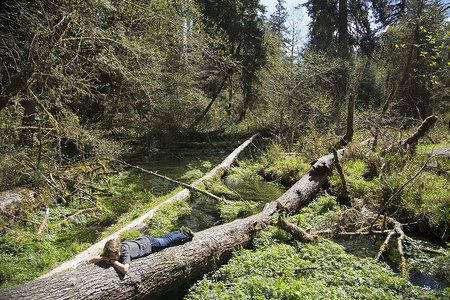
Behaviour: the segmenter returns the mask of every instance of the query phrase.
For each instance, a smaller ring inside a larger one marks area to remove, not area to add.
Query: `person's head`
[[[104,256],[111,259],[118,260],[120,257],[120,249],[121,245],[120,244],[117,240],[113,239],[109,240],[105,243],[105,244],[103,252],[103,256]]]

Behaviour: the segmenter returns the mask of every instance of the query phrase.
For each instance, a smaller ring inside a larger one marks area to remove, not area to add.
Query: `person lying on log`
[[[145,256],[153,252],[156,252],[168,247],[172,246],[177,243],[191,240],[193,238],[193,234],[190,229],[182,227],[180,230],[173,231],[158,238],[148,235],[144,235],[132,240],[119,243],[117,240],[113,239],[106,241],[103,252],[100,256],[95,257],[90,261],[94,263],[102,261],[112,265],[124,275],[128,272],[131,260],[134,259]]]

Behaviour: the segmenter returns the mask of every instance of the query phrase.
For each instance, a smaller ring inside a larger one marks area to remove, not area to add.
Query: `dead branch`
[[[394,228],[395,232],[400,236],[397,240],[397,247],[400,257],[400,261],[399,268],[400,274],[402,277],[406,277],[408,273],[408,268],[404,254],[403,247],[406,236],[403,231],[402,228],[401,224],[397,221],[393,221],[395,225],[394,224]]]
[[[422,247],[418,249],[421,251],[435,254],[444,255],[444,253],[440,251],[428,248],[424,248]]]
[[[398,84],[395,83],[393,86],[391,91],[383,106],[381,116],[382,116],[386,113],[389,106],[398,88]]]
[[[49,215],[49,208],[46,204],[46,209],[45,214],[38,231],[37,233],[39,236],[46,227],[47,229],[47,222]]]
[[[339,161],[339,157],[335,148],[333,147],[332,149],[334,157],[335,164],[336,170],[337,170],[341,180],[342,185],[341,190],[338,196],[338,200],[339,204],[344,205],[351,206],[350,199],[349,195],[347,190],[345,177],[341,166]]]
[[[56,178],[60,179],[64,180],[64,181],[85,186],[93,190],[99,191],[106,194],[111,194],[111,192],[106,189],[100,188],[88,183],[79,182],[79,181],[63,176],[59,176]]]
[[[380,231],[375,231],[369,232],[363,231],[359,232],[335,232],[331,230],[325,230],[321,231],[318,231],[314,233],[317,235],[326,235],[328,234],[339,237],[352,236],[357,236],[376,235],[384,235],[387,233],[389,233],[390,232],[386,230]]]
[[[317,235],[313,235],[309,234],[301,228],[293,224],[286,221],[280,216],[278,216],[278,220],[277,224],[280,228],[289,233],[293,236],[293,238],[299,241],[304,243],[311,242],[316,242],[320,239]]]
[[[0,206],[0,211],[4,214],[13,218],[14,219],[15,219],[26,222],[31,223],[35,225],[40,225],[40,223],[34,222],[35,221],[25,219],[17,216],[11,213],[6,211],[1,207]]]
[[[98,207],[93,207],[95,208],[89,208],[83,209],[67,217],[62,221],[56,224],[57,227],[61,226],[63,223],[69,220],[73,219],[79,215],[85,212],[91,211],[99,209]]]
[[[77,200],[79,199],[88,201],[89,202],[93,205],[101,210],[102,210],[102,206],[101,208],[97,203],[94,203],[91,199],[84,197],[78,197]]]
[[[355,105],[356,95],[352,93],[349,97],[348,101],[348,105],[347,112],[348,110],[347,117],[347,126],[345,135],[340,140],[336,146],[337,148],[341,148],[346,146],[346,145],[352,141],[353,133],[353,129],[354,111]]]
[[[139,170],[149,174],[163,179],[168,181],[182,186],[188,189],[193,190],[199,192],[216,200],[220,202],[224,202],[224,199],[221,198],[207,191],[198,188],[192,185],[187,184],[170,178],[156,173],[152,171],[136,166],[130,164],[124,161],[120,161],[120,160],[115,159],[113,160],[122,164]]]
[[[422,123],[414,134],[405,140],[401,142],[401,145],[412,152],[413,154],[415,151],[415,147],[418,142],[418,140],[424,136],[432,127],[435,123],[438,117],[433,115],[426,118]]]

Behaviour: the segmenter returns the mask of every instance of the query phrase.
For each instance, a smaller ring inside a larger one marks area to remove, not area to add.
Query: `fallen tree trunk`
[[[111,235],[103,239],[77,255],[72,259],[63,263],[54,269],[40,277],[41,278],[50,276],[70,269],[74,269],[94,257],[98,255],[103,248],[105,243],[110,239],[117,239],[121,233],[127,230],[132,229],[140,230],[145,228],[148,222],[148,219],[152,217],[159,209],[163,205],[170,203],[187,199],[190,195],[189,189],[184,189],[154,208],[125,226]],[[254,135],[248,139],[237,148],[224,160],[211,171],[201,178],[195,181],[190,185],[194,187],[201,184],[217,175],[221,176],[233,163],[244,149],[258,136]]]
[[[16,286],[0,290],[0,298],[17,299],[124,299],[146,297],[146,299],[155,299],[187,282],[198,278],[204,274],[216,269],[221,264],[227,261],[231,255],[234,248],[241,246],[246,247],[250,245],[255,233],[271,223],[273,215],[280,206],[292,213],[304,206],[316,195],[317,191],[327,183],[334,160],[332,154],[323,157],[312,164],[313,169],[304,176],[278,199],[266,205],[263,211],[256,215],[218,226],[196,233],[192,241],[185,244],[169,248],[131,262],[130,271],[124,276],[120,274],[111,266],[104,263],[90,264],[78,269],[72,270],[49,277],[39,278],[33,281]],[[338,154],[343,155],[342,149]]]

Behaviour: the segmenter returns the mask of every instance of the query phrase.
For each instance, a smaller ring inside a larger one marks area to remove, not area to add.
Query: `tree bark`
[[[334,161],[332,154],[323,157],[312,163],[313,169],[304,176],[278,199],[267,204],[262,212],[253,216],[218,226],[196,233],[192,241],[178,246],[167,248],[162,251],[131,261],[130,270],[125,276],[118,273],[112,266],[101,263],[87,265],[77,269],[38,279],[16,286],[0,290],[0,298],[19,299],[123,299],[146,297],[146,299],[155,299],[187,282],[199,278],[204,274],[214,270],[229,259],[234,248],[239,246],[247,247],[251,244],[254,234],[271,223],[273,214],[277,211],[278,206],[284,207],[287,211],[292,213],[304,206],[316,195],[317,191],[327,183]],[[103,247],[104,240],[92,247]],[[338,155],[343,155],[344,151],[340,150]]]
[[[219,95],[223,88],[228,78],[228,74],[224,74],[224,78],[220,86],[216,92],[208,105],[205,109],[197,118],[192,124],[189,128],[194,129],[199,123],[206,115]]]
[[[350,94],[348,101],[347,118],[347,122],[346,133],[344,137],[342,137],[337,145],[337,148],[341,148],[346,146],[346,145],[352,141],[354,129],[353,128],[354,112],[356,96],[355,94]]]

